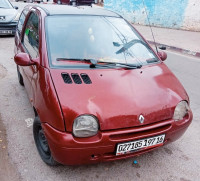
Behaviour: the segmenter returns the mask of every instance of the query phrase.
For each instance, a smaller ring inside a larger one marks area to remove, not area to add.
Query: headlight
[[[181,120],[187,115],[190,108],[189,107],[187,102],[186,101],[182,101],[180,102],[179,102],[175,109],[173,119],[176,121]]]
[[[74,136],[79,137],[88,137],[96,135],[98,131],[98,122],[93,116],[87,115],[83,115],[78,117],[74,120],[73,127],[73,132]]]
[[[20,16],[20,13],[17,13],[16,18],[15,16],[14,21],[18,21]]]

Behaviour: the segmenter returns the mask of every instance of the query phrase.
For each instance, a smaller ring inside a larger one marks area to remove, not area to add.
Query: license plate
[[[123,143],[117,145],[116,155],[118,156],[119,155],[126,154],[137,151],[144,149],[146,149],[158,146],[163,145],[164,140],[165,136],[165,134],[164,134],[162,135],[161,135],[153,137],[143,139],[129,142]]]
[[[12,30],[0,30],[0,34],[12,34]]]

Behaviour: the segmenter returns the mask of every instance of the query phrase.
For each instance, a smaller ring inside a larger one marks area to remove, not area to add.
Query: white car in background
[[[18,7],[12,5],[9,0],[0,0],[0,35],[15,35],[17,23],[18,23],[19,17],[20,15],[18,11],[17,12]]]

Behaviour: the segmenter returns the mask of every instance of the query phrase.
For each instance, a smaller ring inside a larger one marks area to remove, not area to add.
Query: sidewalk
[[[158,45],[162,45],[166,46],[167,49],[171,49],[171,50],[180,52],[185,54],[189,54],[200,58],[200,32],[195,32],[179,30],[170,29],[153,27],[152,28],[155,38],[155,40]],[[144,37],[147,40],[152,44],[154,44],[153,38],[151,32],[150,27],[148,26],[134,25],[134,26]]]

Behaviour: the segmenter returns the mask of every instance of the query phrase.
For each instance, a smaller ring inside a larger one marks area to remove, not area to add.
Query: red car
[[[44,162],[50,165],[54,165],[58,163],[70,165],[87,164],[121,159],[136,156],[152,150],[176,140],[186,131],[192,120],[192,113],[190,108],[188,95],[181,84],[169,69],[163,61],[167,58],[166,53],[162,52],[156,53],[134,27],[119,15],[113,12],[100,8],[51,5],[26,6],[20,18],[15,39],[15,59],[20,84],[25,86],[29,98],[35,113],[35,118],[33,126],[33,132],[36,146],[40,155]]]
[[[75,5],[88,5],[95,4],[99,1],[97,0],[53,0],[54,3],[60,4]]]

